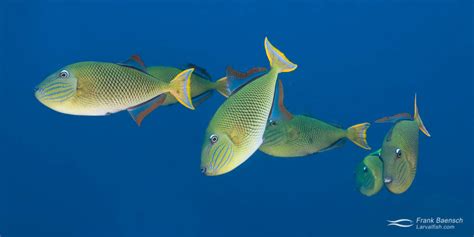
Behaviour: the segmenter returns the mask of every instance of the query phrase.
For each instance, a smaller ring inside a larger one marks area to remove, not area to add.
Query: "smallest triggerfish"
[[[383,185],[383,163],[380,157],[381,148],[375,152],[372,153],[367,156],[357,165],[356,170],[356,186],[359,191],[364,195],[368,196],[372,196],[378,193],[381,189]]]

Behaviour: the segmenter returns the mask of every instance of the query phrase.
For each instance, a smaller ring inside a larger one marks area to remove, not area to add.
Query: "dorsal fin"
[[[230,66],[228,66],[226,70],[226,74],[228,86],[227,88],[229,92],[230,96],[236,92],[245,85],[258,78],[266,74],[267,70],[266,68],[260,67],[256,67],[251,69],[244,73],[238,71],[234,69]]]
[[[145,65],[141,58],[137,55],[132,55],[130,58],[123,62],[117,64],[124,66],[136,69],[145,73],[148,73]]]
[[[184,70],[189,68],[193,68],[195,69],[193,73],[194,74],[205,79],[209,80],[213,79],[212,78],[208,71],[205,69],[204,68],[192,63],[189,63],[180,69]]]
[[[275,91],[274,99],[272,109],[270,113],[269,120],[270,124],[273,121],[292,120],[293,116],[286,108],[284,104],[284,92],[283,85],[281,80],[278,80],[278,86]]]
[[[391,116],[387,116],[376,120],[375,122],[378,123],[395,123],[401,120],[411,120],[412,118],[410,114],[408,113],[401,113]]]

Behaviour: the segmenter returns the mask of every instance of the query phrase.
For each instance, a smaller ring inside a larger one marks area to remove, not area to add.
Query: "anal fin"
[[[196,107],[200,105],[212,96],[213,92],[214,91],[208,91],[206,92],[201,94],[197,96],[192,99],[193,101],[193,105]]]
[[[278,81],[278,86],[275,90],[274,99],[271,112],[270,113],[269,118],[269,122],[278,121],[282,121],[286,120],[286,121],[290,120],[294,117],[293,116],[286,108],[284,104],[284,91],[282,82],[279,78]]]
[[[323,152],[331,150],[337,148],[341,147],[346,143],[347,139],[346,138],[342,138],[338,140],[329,146],[319,151],[319,152]]]
[[[127,109],[131,116],[137,124],[139,126],[140,126],[144,118],[157,108],[164,102],[166,98],[166,94],[162,94],[148,101],[136,106]]]

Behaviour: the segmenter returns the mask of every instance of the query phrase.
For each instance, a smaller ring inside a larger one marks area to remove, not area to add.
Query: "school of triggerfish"
[[[277,79],[279,74],[294,71],[298,67],[265,38],[264,46],[271,68],[255,67],[245,72],[240,72],[228,66],[226,76],[214,82],[206,70],[190,63],[186,68],[163,67],[165,66],[147,67],[136,54],[123,63],[89,62],[80,62],[63,67],[49,76],[35,88],[35,96],[43,104],[51,109],[64,114],[90,116],[102,116],[127,110],[139,126],[147,115],[160,106],[174,104],[178,102],[191,110],[208,99],[214,89],[227,98],[217,110],[206,129],[201,154],[201,172],[209,176],[222,175],[233,170],[249,158],[258,150],[275,157],[301,157],[339,147],[349,140],[361,148],[371,150],[366,140],[366,132],[371,123],[361,123],[345,129],[309,116],[291,114],[284,105],[284,93],[282,81]],[[418,154],[419,129],[430,138],[430,134],[424,126],[419,114],[415,94],[414,114],[403,113],[379,119],[376,123],[389,122],[394,124],[385,137],[381,148],[365,157],[356,168],[356,186],[363,195],[371,196],[379,192],[384,185],[391,193],[402,194],[411,186],[416,173]]]

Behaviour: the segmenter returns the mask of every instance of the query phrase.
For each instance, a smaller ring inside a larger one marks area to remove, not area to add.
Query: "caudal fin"
[[[366,140],[367,135],[366,134],[367,130],[370,126],[370,123],[361,123],[348,128],[347,131],[347,138],[353,142],[355,144],[360,147],[364,149],[370,150],[371,149]]]
[[[428,131],[424,125],[422,120],[419,114],[418,108],[417,105],[417,97],[415,93],[414,108],[414,119],[417,123],[419,128],[426,136],[431,137],[430,133]]]
[[[286,56],[269,42],[268,38],[266,36],[264,45],[265,45],[266,54],[270,62],[270,64],[271,68],[277,70],[277,72],[290,72],[296,69],[297,65],[288,60]]]
[[[191,90],[191,76],[194,70],[193,68],[182,71],[178,74],[174,78],[170,83],[170,92],[181,104],[190,109],[194,110],[194,107],[192,103]]]
[[[227,77],[223,77],[215,82],[215,90],[216,90],[222,95],[225,97],[228,97],[230,94],[230,92],[228,88],[228,82]]]

